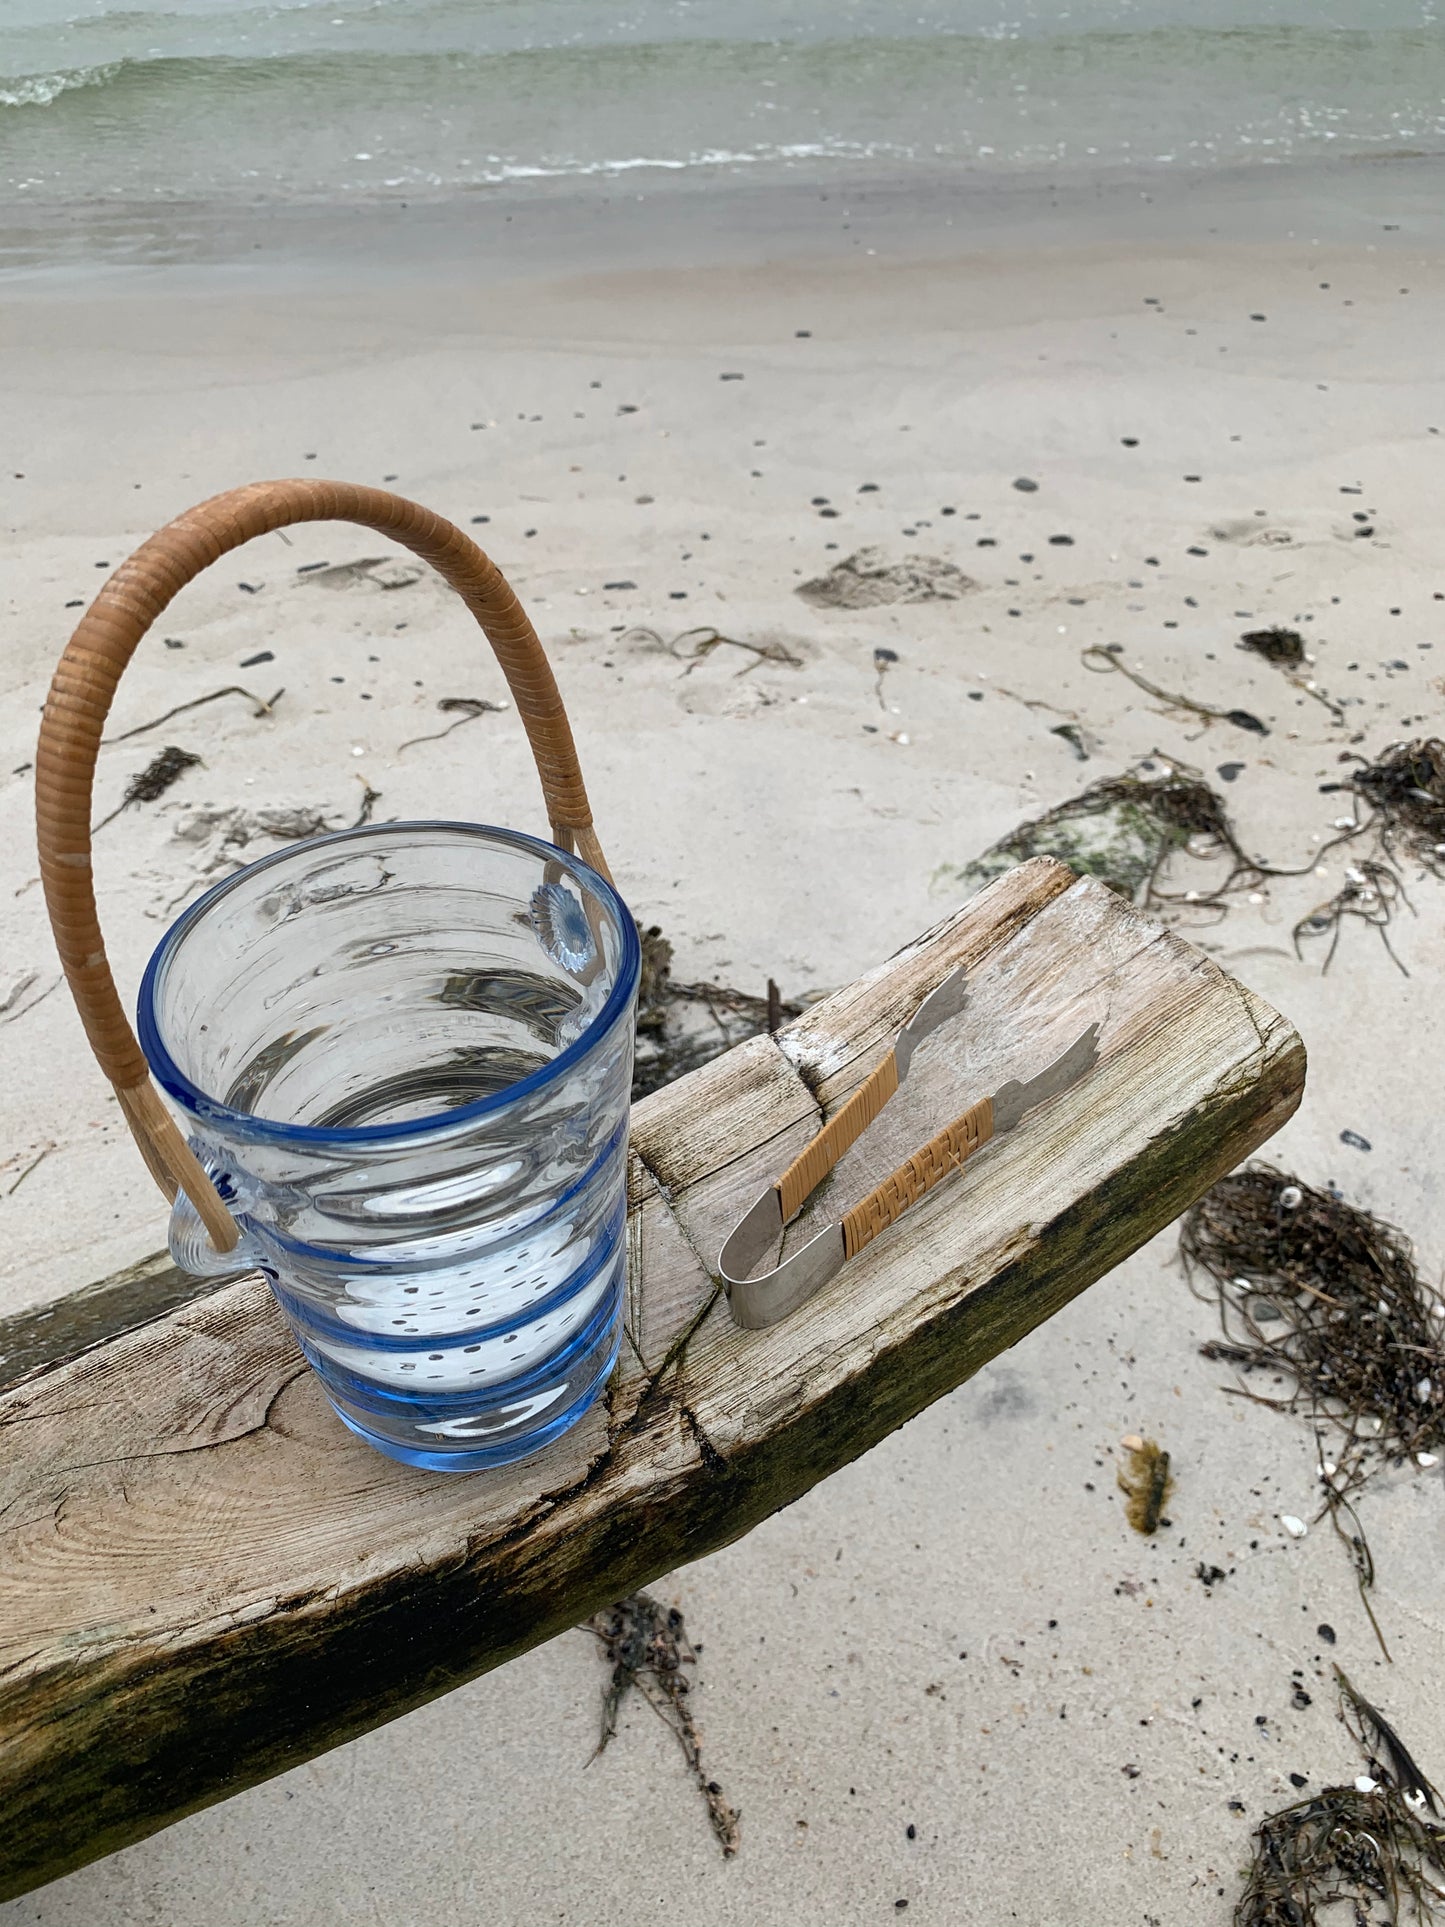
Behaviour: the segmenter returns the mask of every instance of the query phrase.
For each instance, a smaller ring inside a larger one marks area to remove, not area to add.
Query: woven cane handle
[[[811,1193],[871,1124],[898,1088],[898,1064],[892,1049],[871,1074],[783,1174],[777,1184],[784,1225],[795,1216]]]
[[[238,1229],[149,1081],[148,1066],[117,996],[97,918],[91,867],[92,786],[101,733],[119,680],[142,636],[181,588],[216,559],[255,537],[288,525],[315,520],[348,520],[393,538],[437,570],[461,596],[491,642],[524,723],[543,788],[554,841],[609,875],[597,840],[565,710],[540,641],[507,582],[489,558],[458,528],[420,505],[386,491],[338,482],[298,479],[253,484],[210,498],[158,531],[117,568],[78,624],[55,673],[44,713],[36,759],[38,841],[46,903],[63,966],[95,1056],[116,1092],[149,1167],[168,1197],[184,1189],[221,1250],[234,1247]]]
[[[941,1131],[878,1186],[843,1219],[845,1257],[853,1257],[937,1183],[957,1169],[975,1151],[988,1141],[993,1131],[992,1099],[985,1097]]]

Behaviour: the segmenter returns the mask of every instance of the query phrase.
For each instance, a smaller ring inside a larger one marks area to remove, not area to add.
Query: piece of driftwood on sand
[[[0,1895],[15,1895],[421,1704],[741,1534],[880,1441],[1107,1273],[1273,1133],[1298,1104],[1305,1056],[1292,1026],[1203,955],[1100,884],[1040,858],[1014,870],[870,975],[641,1102],[632,1124],[627,1342],[607,1396],[566,1438],[528,1464],[476,1477],[433,1476],[377,1457],[335,1421],[259,1277],[193,1287],[157,1263],[0,1331],[0,1350],[27,1368],[0,1399]],[[724,1233],[870,1072],[923,996],[959,963],[970,972],[967,1008],[920,1049],[907,1084],[829,1179],[790,1239],[833,1219],[977,1097],[1048,1062],[1091,1021],[1100,1022],[1100,1062],[1084,1083],[1025,1118],[876,1239],[823,1293],[771,1330],[736,1329],[712,1273]]]

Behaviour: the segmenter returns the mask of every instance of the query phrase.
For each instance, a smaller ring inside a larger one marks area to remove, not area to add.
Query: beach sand
[[[633,909],[673,939],[679,975],[796,995],[837,985],[896,949],[958,901],[954,870],[1027,817],[1147,757],[1197,768],[1221,793],[1248,851],[1301,868],[1344,811],[1341,756],[1440,731],[1445,714],[1445,385],[1439,354],[1445,249],[1438,171],[1421,162],[1073,191],[846,188],[532,198],[326,222],[317,214],[197,243],[189,262],[13,275],[4,289],[6,655],[0,887],[10,905],[1,985],[3,1312],[39,1306],[159,1247],[164,1213],[85,1046],[55,963],[35,874],[29,764],[45,683],[81,604],[147,532],[200,497],[253,477],[312,473],[388,485],[472,526],[534,614],[570,708],[603,844]],[[0,1927],[373,1921],[706,1923],[847,1920],[1225,1923],[1260,1814],[1359,1765],[1334,1715],[1333,1659],[1396,1720],[1427,1772],[1445,1773],[1440,1471],[1390,1477],[1364,1500],[1393,1668],[1382,1665],[1342,1550],[1324,1524],[1293,1540],[1279,1515],[1314,1516],[1317,1451],[1307,1425],[1223,1395],[1229,1369],[1198,1357],[1214,1318],[1186,1289],[1169,1232],[972,1382],[742,1542],[659,1583],[703,1648],[694,1695],[710,1768],[742,1811],[742,1851],[724,1864],[672,1741],[644,1707],[591,1766],[604,1669],[592,1637],[574,1633],[458,1693],[6,1908]],[[96,838],[103,921],[126,998],[170,916],[207,873],[270,849],[253,813],[285,807],[351,822],[369,784],[379,817],[453,815],[542,829],[538,790],[515,715],[488,713],[434,742],[443,698],[505,696],[484,645],[440,583],[315,582],[304,571],[384,552],[365,532],[320,524],[227,557],[175,603],[121,685],[117,733],[234,682],[277,704],[266,718],[232,695],[102,753],[98,815],[164,744],[202,756],[159,803],[129,807]],[[1363,924],[1294,955],[1294,923],[1343,884],[1346,851],[1314,872],[1231,897],[1227,914],[1177,907],[1177,926],[1296,1021],[1311,1054],[1307,1099],[1267,1155],[1403,1225],[1433,1278],[1445,1253],[1443,888],[1404,866],[1411,902],[1388,931],[1408,978]],[[797,585],[861,548],[948,559],[976,583],[960,600],[839,612],[800,599]],[[1128,1530],[1114,1475],[1124,1433],[1154,1434],[1175,1457],[1172,1527],[1148,1542]],[[1343,720],[1237,644],[1243,630],[1298,627]],[[1267,737],[1171,708],[1080,655],[1111,643],[1155,684],[1264,719]],[[796,665],[722,645],[694,664],[672,638],[699,625],[797,657]],[[1179,856],[1169,886],[1206,890],[1218,871]],[[1088,761],[1054,728],[1076,722]]]

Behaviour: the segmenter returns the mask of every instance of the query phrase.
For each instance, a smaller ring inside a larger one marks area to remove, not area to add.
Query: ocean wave
[[[116,61],[92,66],[19,76],[0,77],[0,107],[47,107],[63,94],[81,89],[105,86],[115,79],[128,62]]]

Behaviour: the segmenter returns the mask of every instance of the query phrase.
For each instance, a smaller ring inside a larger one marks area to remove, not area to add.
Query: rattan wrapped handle
[[[98,922],[91,864],[92,788],[100,737],[120,677],[143,635],[180,589],[213,561],[253,538],[299,522],[348,520],[395,539],[443,575],[472,612],[495,650],[526,730],[544,792],[553,839],[611,878],[597,840],[565,708],[537,634],[502,574],[477,545],[452,523],[411,501],[383,490],[322,480],[296,479],[253,484],[207,499],[158,531],[116,569],[81,619],[56,670],[44,712],[36,760],[38,843],[46,904],[66,976],[97,1060],[113,1086],[148,1167],[169,1199],[184,1189],[219,1250],[232,1250],[240,1232],[151,1082],[148,1066],[118,997]]]
[[[866,1196],[843,1220],[844,1256],[851,1259],[942,1179],[958,1169],[971,1154],[989,1141],[993,1133],[993,1099],[985,1097],[948,1125]]]
[[[784,1225],[790,1222],[819,1184],[871,1124],[899,1088],[898,1058],[892,1049],[828,1123],[816,1135],[782,1175],[777,1186]]]

